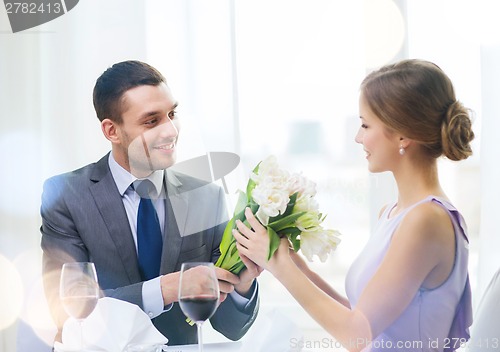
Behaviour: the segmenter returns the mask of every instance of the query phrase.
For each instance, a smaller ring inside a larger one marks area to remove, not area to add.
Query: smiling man
[[[169,345],[197,343],[196,327],[188,324],[176,301],[178,289],[180,267],[183,262],[216,261],[220,254],[219,246],[227,219],[223,191],[215,185],[169,170],[176,160],[176,150],[180,127],[176,109],[178,105],[163,76],[154,68],[140,61],[125,61],[108,68],[96,81],[93,97],[95,109],[104,135],[111,143],[111,151],[97,162],[71,172],[50,178],[45,182],[41,205],[43,264],[45,292],[54,318],[59,329],[58,341],[63,323],[67,319],[58,297],[60,271],[63,263],[91,261],[95,264],[102,295],[127,301],[138,305],[151,317],[155,325],[169,340]],[[211,320],[213,327],[231,340],[240,339],[254,322],[258,309],[257,278],[260,269],[248,261],[247,268],[239,277],[216,267],[222,302]],[[153,208],[153,227],[144,232],[141,208],[145,198]],[[198,223],[197,231],[187,233],[181,229],[192,223]],[[146,192],[140,191],[142,185],[148,184]]]

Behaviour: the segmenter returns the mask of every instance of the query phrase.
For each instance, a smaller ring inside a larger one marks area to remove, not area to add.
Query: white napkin
[[[285,315],[275,308],[268,313],[263,319],[259,321],[244,339],[239,352],[267,352],[271,351],[276,352],[297,352],[302,350],[303,333],[297,325]]]
[[[153,351],[153,346],[161,346],[167,343],[168,339],[157,330],[152,323],[148,315],[141,310],[138,306],[121,300],[106,297],[100,299],[95,309],[83,323],[82,328],[83,338],[85,346],[85,351],[121,352],[131,345],[151,346]],[[80,324],[74,319],[70,318],[64,323],[62,334],[62,344],[57,342],[54,347],[56,352],[61,352],[80,351]]]

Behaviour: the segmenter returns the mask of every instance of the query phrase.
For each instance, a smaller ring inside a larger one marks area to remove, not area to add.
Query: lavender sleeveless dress
[[[470,288],[467,268],[468,262],[468,249],[467,228],[461,215],[450,203],[443,199],[433,196],[428,197],[410,207],[393,217],[389,218],[389,214],[396,204],[387,208],[381,216],[373,234],[359,256],[350,268],[346,278],[346,291],[351,307],[355,307],[363,290],[378,268],[389,247],[393,235],[406,213],[419,204],[432,201],[446,209],[450,216],[454,227],[456,240],[455,261],[451,274],[442,285],[433,289],[420,288],[409,305],[397,319],[381,334],[374,339],[370,351],[452,351],[460,347],[460,342],[466,341],[469,337],[468,329],[472,322],[472,312]]]

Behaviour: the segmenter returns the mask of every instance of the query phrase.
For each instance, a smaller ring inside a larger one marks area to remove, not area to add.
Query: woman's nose
[[[354,139],[356,143],[362,144],[362,132],[363,134],[361,127],[360,127],[357,132]]]

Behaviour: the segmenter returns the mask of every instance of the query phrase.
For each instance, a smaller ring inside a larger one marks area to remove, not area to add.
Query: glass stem
[[[202,333],[202,322],[196,322],[197,327],[198,343],[198,350],[199,352],[203,352],[203,348]]]
[[[82,351],[84,347],[83,334],[83,321],[84,320],[80,319],[77,321],[79,322],[80,341],[80,347]]]

